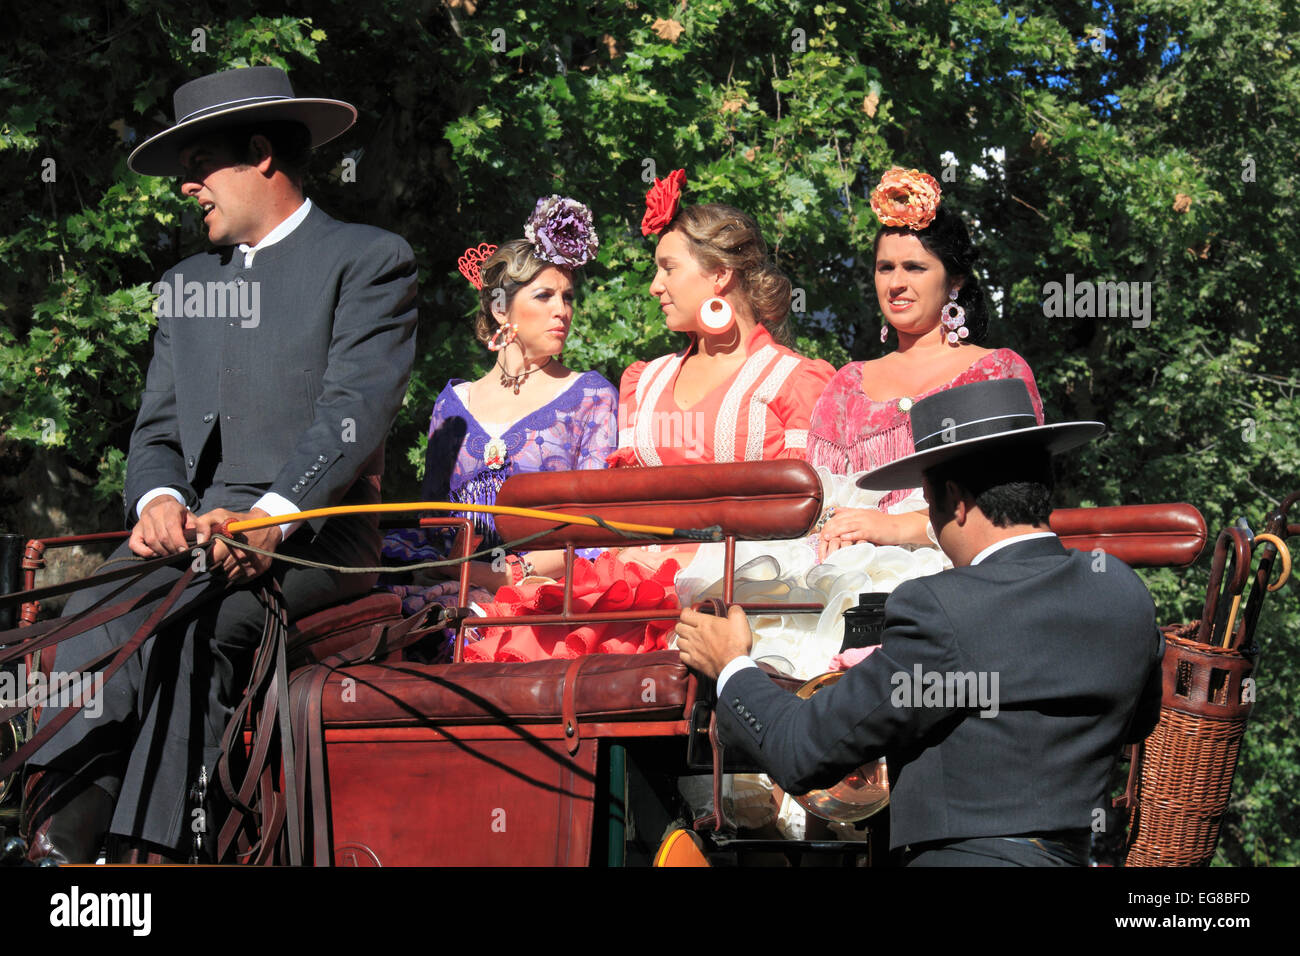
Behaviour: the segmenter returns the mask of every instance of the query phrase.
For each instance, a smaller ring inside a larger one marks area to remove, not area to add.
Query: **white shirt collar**
[[[1017,543],[1038,538],[1056,537],[1055,533],[1049,532],[1034,532],[1007,538],[990,545],[975,556],[970,563],[970,567],[976,565],[993,553],[1007,546]]]
[[[298,227],[311,211],[312,205],[310,199],[305,199],[299,207],[265,236],[261,241],[254,246],[250,246],[244,243],[238,244],[238,249],[244,256],[244,267],[248,268],[253,265],[254,257],[257,252],[285,238]]]

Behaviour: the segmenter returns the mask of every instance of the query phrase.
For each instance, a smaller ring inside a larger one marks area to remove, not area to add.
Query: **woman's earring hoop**
[[[701,304],[699,312],[699,321],[701,325],[710,335],[721,335],[730,330],[734,324],[734,314],[728,302],[724,299],[715,296],[707,299]]]
[[[517,334],[517,324],[511,323],[502,323],[487,344],[487,348],[494,352],[500,351],[508,346],[515,341]],[[501,338],[504,333],[505,339]]]
[[[949,292],[950,302],[941,309],[941,323],[949,330],[946,335],[946,339],[949,345],[957,346],[961,340],[969,337],[969,331],[965,324],[965,309],[957,304],[958,290],[954,289]]]
[[[887,322],[882,325],[880,336],[880,340],[882,344],[886,342],[888,335],[890,327]]]

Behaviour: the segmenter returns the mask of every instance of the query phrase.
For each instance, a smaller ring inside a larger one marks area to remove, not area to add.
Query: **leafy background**
[[[171,118],[170,92],[185,79],[221,68],[269,63],[289,70],[299,94],[341,96],[360,107],[359,125],[319,152],[308,192],[335,216],[386,226],[410,240],[422,264],[420,359],[390,445],[389,497],[415,495],[427,413],[449,373],[474,378],[488,363],[470,332],[471,291],[454,267],[466,245],[517,237],[536,197],[562,191],[591,205],[603,240],[598,263],[589,265],[566,361],[617,378],[629,362],[676,348],[647,292],[652,257],[637,228],[648,174],[688,169],[690,202],[726,201],[753,213],[803,299],[796,317],[800,350],[838,364],[879,354],[879,316],[864,255],[877,227],[866,194],[893,163],[929,170],[976,230],[982,279],[996,306],[990,343],[1018,350],[1034,367],[1049,419],[1100,417],[1112,426],[1106,438],[1059,464],[1061,503],[1095,505],[1182,500],[1201,508],[1213,532],[1243,516],[1257,529],[1280,498],[1300,485],[1296,303],[1299,287],[1295,146],[1300,140],[1297,8],[1284,0],[1141,0],[1101,3],[910,0],[813,3],[727,0],[477,3],[473,0],[284,0],[276,16],[245,0],[177,6],[157,0],[51,1],[27,9],[0,53],[0,377],[0,526],[35,535],[118,527],[126,448],[153,331],[148,288],[163,268],[204,245],[196,219],[171,182],[130,174],[126,153]],[[1245,741],[1218,863],[1295,864],[1300,854],[1290,796],[1300,782],[1295,726],[1300,620],[1295,579],[1267,602],[1260,626],[1259,700]],[[1043,285],[1066,278],[1152,283],[1155,310],[1147,329],[1121,319],[1045,318]],[[1205,597],[1207,558],[1189,571],[1145,574],[1165,621],[1193,619]]]

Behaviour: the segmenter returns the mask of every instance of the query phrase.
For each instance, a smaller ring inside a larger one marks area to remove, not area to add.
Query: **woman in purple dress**
[[[598,373],[570,371],[560,360],[573,317],[575,269],[594,257],[598,241],[586,206],[554,195],[539,201],[523,238],[496,248],[485,244],[467,251],[460,261],[461,271],[479,291],[479,308],[475,318],[477,338],[497,356],[494,368],[473,383],[452,378],[437,399],[431,417],[422,500],[493,504],[505,479],[516,473],[604,468],[606,456],[617,447],[617,389]],[[563,552],[509,554],[504,561],[475,561],[471,566],[472,599],[485,604],[498,588],[533,574],[557,578],[563,574]],[[411,563],[445,558],[455,534],[437,529],[408,529],[391,533],[385,540],[384,557],[390,563]],[[402,597],[404,614],[412,614],[430,603],[456,604],[458,571],[451,567],[416,573],[412,583],[386,585]],[[470,513],[476,533],[484,537],[480,550],[501,544],[491,515]]]

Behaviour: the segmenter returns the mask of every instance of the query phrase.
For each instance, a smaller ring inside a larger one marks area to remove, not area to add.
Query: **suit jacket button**
[[[214,413],[208,413],[203,416],[203,423],[211,423],[214,419]]]
[[[754,724],[754,729],[757,733],[762,731],[762,726],[761,722]]]
[[[323,455],[319,455],[317,461],[323,464],[327,462],[327,457]]]
[[[189,456],[187,459],[187,467],[194,468],[195,460],[193,456]]]

